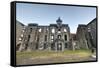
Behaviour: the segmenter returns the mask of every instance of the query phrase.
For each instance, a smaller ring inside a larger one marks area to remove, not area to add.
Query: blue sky
[[[59,17],[61,18],[63,22],[61,23],[66,24],[68,24],[70,28],[70,32],[72,33],[76,33],[76,31],[79,23],[80,24],[87,24],[92,20],[95,18],[96,18],[96,8],[92,7],[85,7],[67,6],[51,5],[36,4],[22,3],[17,3],[16,10],[16,19],[26,25],[29,23],[38,23],[40,25],[48,25],[53,23],[53,24],[55,23],[56,25],[56,21],[58,18]]]

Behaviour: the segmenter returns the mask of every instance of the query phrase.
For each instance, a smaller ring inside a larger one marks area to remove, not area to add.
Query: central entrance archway
[[[55,42],[55,51],[64,51],[64,41],[61,39],[56,39]]]
[[[57,51],[62,51],[62,43],[58,43],[57,46]]]

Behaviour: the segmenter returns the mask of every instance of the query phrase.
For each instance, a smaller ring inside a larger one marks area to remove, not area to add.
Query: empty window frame
[[[61,35],[58,35],[58,39],[61,39]]]
[[[45,39],[43,40],[47,41],[47,35],[45,35]]]
[[[66,42],[67,40],[67,35],[64,35],[64,38]]]

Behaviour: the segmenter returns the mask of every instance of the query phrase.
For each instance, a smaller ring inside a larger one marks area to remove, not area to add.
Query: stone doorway
[[[57,51],[62,51],[62,43],[58,43],[57,46]]]

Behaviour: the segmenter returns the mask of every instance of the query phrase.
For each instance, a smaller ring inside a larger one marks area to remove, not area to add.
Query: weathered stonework
[[[56,21],[56,24],[51,24],[47,26],[42,26],[35,23],[31,23],[26,26],[17,21],[16,24],[16,50],[19,51],[26,51],[41,50],[56,51],[63,51],[68,49],[72,50],[81,49],[87,49],[96,48],[96,27],[97,29],[96,23],[96,19],[92,20],[89,24],[85,25],[83,24],[79,24],[79,26],[78,26],[76,34],[72,34],[70,33],[70,29],[68,25],[69,24],[62,24],[62,21],[59,17]]]
[[[70,32],[70,30],[68,24],[62,24],[62,21],[59,17],[56,22],[58,23],[56,24],[51,24],[48,26],[41,26],[37,24],[28,24],[28,26],[26,26],[24,31],[25,31],[21,45],[22,47],[18,49],[22,51],[25,50],[31,51],[34,50],[49,50],[60,51],[64,51],[64,49],[69,49],[70,45],[69,47]]]
[[[96,33],[97,26],[96,25],[97,21],[96,23],[96,18],[94,19],[89,23],[86,25],[82,25],[82,24],[78,26],[76,35],[78,43],[76,44],[80,47],[79,48],[85,49],[89,49],[96,48],[96,44],[97,46],[96,41],[97,41],[96,38],[97,34],[96,36],[97,31]]]
[[[87,25],[88,34],[89,38],[87,38],[88,42],[89,42],[90,42],[93,48],[94,48],[98,47],[95,45],[97,45],[96,41],[97,41],[96,37],[97,39],[97,19],[96,18],[94,19],[89,23]],[[91,41],[89,41],[89,40],[90,40]]]
[[[22,44],[23,35],[24,31],[23,33],[24,25],[18,21],[16,21],[16,50],[19,50],[21,44]]]
[[[86,49],[88,49],[87,41],[85,35],[86,37],[87,29],[86,30],[87,26],[86,25],[82,25],[82,24],[78,26],[77,31],[77,36],[78,44],[79,48]]]

